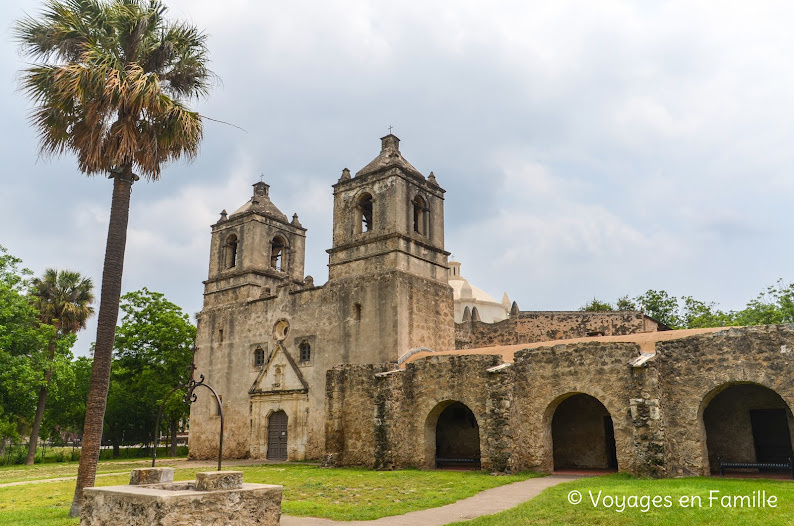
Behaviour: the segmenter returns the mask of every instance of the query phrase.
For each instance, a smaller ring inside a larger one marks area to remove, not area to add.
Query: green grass
[[[466,522],[454,523],[463,526],[548,525],[628,525],[633,524],[690,525],[734,524],[739,525],[789,525],[794,523],[794,482],[779,480],[745,479],[694,478],[655,480],[637,479],[628,475],[621,474],[583,479],[549,488],[536,498],[507,511]],[[649,507],[647,512],[626,506],[624,511],[618,513],[614,504],[608,508],[600,501],[597,507],[593,506],[590,494],[597,497],[600,490],[602,499],[607,495],[615,497],[644,496],[669,496],[673,506],[659,508]],[[752,495],[753,491],[765,490],[768,496],[773,495],[777,497],[777,508],[723,508],[717,500],[709,504],[709,490],[719,490],[719,496],[730,495]],[[701,496],[701,507],[683,507],[678,501],[683,496]],[[568,494],[575,490],[582,494],[582,502],[577,505],[568,503]]]
[[[0,484],[24,481],[76,476],[79,461],[73,462],[34,464],[33,466],[17,465],[5,466],[0,467]],[[98,466],[98,473],[128,473],[132,468],[145,467],[151,464],[151,458],[134,460],[124,459],[101,461]],[[169,458],[158,459],[158,466],[170,466]]]
[[[317,516],[340,520],[366,520],[444,505],[475,494],[482,490],[537,476],[531,472],[508,476],[495,476],[480,472],[425,471],[411,470],[384,472],[354,468],[328,469],[306,464],[278,464],[271,465],[229,467],[225,469],[243,470],[245,482],[280,484],[284,486],[282,511],[286,514],[302,516]],[[0,524],[56,526],[76,525],[80,520],[67,518],[74,487],[74,481],[40,482],[0,488]],[[124,471],[123,475],[112,475],[97,478],[97,486],[125,484],[129,481],[128,463],[112,463],[100,462],[100,471]],[[209,467],[201,469],[176,468],[175,480],[189,480],[195,478],[196,471],[213,470]],[[42,478],[37,471],[63,466],[46,465],[33,466],[23,474],[30,480]],[[58,476],[76,475],[76,462],[70,473],[58,472]]]
[[[290,515],[323,517],[339,520],[367,520],[445,505],[473,495],[483,490],[539,475],[526,473],[509,476],[495,476],[481,472],[427,471],[411,470],[389,471],[377,471],[355,468],[324,469],[313,466],[270,466],[243,468],[246,482],[274,483],[284,485],[282,512]]]

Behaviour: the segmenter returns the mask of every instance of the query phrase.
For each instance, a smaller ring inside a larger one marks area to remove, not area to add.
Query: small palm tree
[[[34,278],[31,283],[32,287],[31,294],[34,304],[40,313],[39,318],[42,323],[55,327],[56,331],[49,343],[47,364],[44,376],[44,383],[40,389],[36,412],[30,439],[26,464],[31,466],[34,462],[41,424],[48,394],[48,389],[52,374],[52,363],[55,357],[57,339],[85,328],[87,319],[95,311],[90,305],[94,302],[93,284],[90,278],[83,277],[77,272],[67,270],[59,272],[54,269],[46,269],[42,278]]]
[[[42,155],[76,154],[79,170],[87,175],[105,174],[114,182],[102,280],[94,360],[87,402],[81,457],[71,516],[79,516],[83,501],[83,488],[94,485],[110,376],[115,329],[118,316],[131,189],[139,174],[152,181],[159,179],[162,163],[184,157],[195,158],[203,131],[201,115],[187,108],[183,101],[207,94],[213,76],[209,70],[205,35],[189,24],[164,19],[166,8],[159,0],[45,0],[39,19],[28,16],[17,22],[14,31],[23,53],[38,62],[22,71],[21,86],[36,105],[30,118],[39,135]]]

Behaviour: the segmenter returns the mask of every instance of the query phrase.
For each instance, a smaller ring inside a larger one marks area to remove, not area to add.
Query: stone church
[[[284,460],[321,459],[328,465],[363,465],[377,468],[467,466],[496,471],[582,469],[610,469],[654,476],[702,475],[717,470],[718,457],[731,462],[782,462],[792,456],[794,385],[794,327],[788,325],[674,331],[639,312],[522,311],[506,295],[498,302],[467,281],[444,247],[444,192],[432,172],[425,176],[401,155],[397,136],[382,137],[380,154],[353,176],[346,168],[333,186],[333,241],[329,253],[329,280],[321,286],[304,274],[306,232],[295,213],[290,220],[272,201],[267,183],[254,183],[252,198],[232,214],[223,213],[212,229],[208,279],[204,283],[204,307],[198,317],[196,367],[222,398],[224,418],[224,457]],[[220,416],[214,401],[205,396],[191,406],[189,454],[198,459],[217,455]]]

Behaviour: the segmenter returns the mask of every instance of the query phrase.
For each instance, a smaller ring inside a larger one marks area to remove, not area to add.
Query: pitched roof
[[[411,175],[424,179],[424,176],[403,157],[399,150],[399,143],[400,139],[391,133],[381,138],[382,146],[381,151],[376,158],[355,174],[355,177],[376,173],[392,168],[397,168]]]
[[[285,223],[289,223],[287,216],[278,209],[269,198],[269,185],[263,182],[254,184],[254,193],[249,201],[234,212],[231,217],[248,211],[255,211],[261,214]]]

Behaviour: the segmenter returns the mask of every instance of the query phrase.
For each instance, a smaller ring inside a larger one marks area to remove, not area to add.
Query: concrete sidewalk
[[[546,477],[535,478],[485,490],[473,496],[445,506],[367,521],[335,521],[327,519],[282,515],[281,526],[340,526],[344,525],[373,526],[440,526],[454,522],[492,514],[511,508],[534,497],[547,488],[565,482],[576,480],[583,477],[576,475],[553,475]]]

